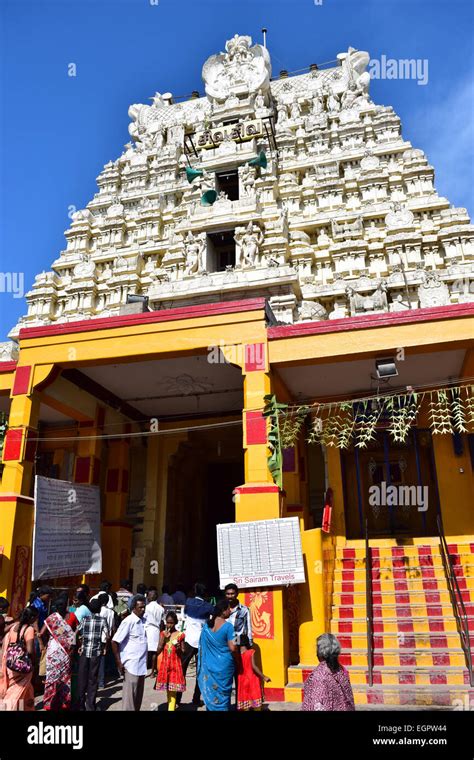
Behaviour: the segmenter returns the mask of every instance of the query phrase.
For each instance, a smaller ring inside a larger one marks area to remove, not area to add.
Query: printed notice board
[[[100,494],[98,486],[85,485],[38,476],[35,480],[35,508],[33,546],[32,580],[90,573],[100,573],[102,568],[100,508]]]
[[[299,523],[298,517],[276,519],[217,525],[218,562],[221,588],[233,581],[239,588],[296,584],[305,582],[305,577]]]

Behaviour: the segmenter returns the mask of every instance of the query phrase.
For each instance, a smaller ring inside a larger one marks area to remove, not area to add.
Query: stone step
[[[381,619],[424,618],[435,618],[454,617],[453,609],[451,603],[433,604],[420,603],[414,604],[381,604],[373,605],[373,616],[374,620]],[[353,605],[342,605],[333,607],[332,619],[337,620],[352,620],[365,618],[366,614],[365,600],[363,604]],[[470,602],[464,605],[468,618],[474,618],[474,603]]]
[[[422,556],[437,556],[441,558],[441,550],[439,544],[429,545],[416,545],[408,544],[400,546],[372,546],[370,541],[369,546],[372,557],[385,558],[415,557]],[[348,547],[336,546],[336,557],[345,559],[364,558],[366,552],[364,544],[354,547]],[[466,542],[467,543],[452,544],[448,543],[448,550],[451,555],[474,555],[474,543]]]
[[[451,611],[450,617],[427,617],[399,619],[395,617],[382,619],[378,617],[374,622],[374,632],[384,634],[403,632],[409,634],[412,632],[428,635],[434,632],[443,633],[452,633],[457,631],[456,621]],[[355,619],[332,619],[330,623],[330,632],[339,637],[342,634],[365,634],[367,629],[365,615],[363,618]],[[474,618],[468,618],[469,630],[474,632]]]
[[[373,669],[373,684],[378,685],[416,685],[428,687],[438,685],[469,686],[469,676],[467,668],[452,666],[447,671],[445,666],[419,666],[415,670],[410,666],[384,666]],[[300,684],[304,683],[317,665],[299,665],[288,668],[288,682]],[[368,674],[367,665],[362,666],[347,666],[352,685],[368,685]]]
[[[354,700],[356,705],[386,705],[397,706],[404,705],[408,707],[422,705],[441,706],[455,710],[469,710],[474,708],[474,688],[464,685],[432,685],[428,688],[424,685],[382,685],[372,686],[353,684]],[[303,689],[302,684],[289,682],[285,688],[284,693],[285,702],[301,703],[303,698]]]
[[[443,565],[423,565],[415,564],[404,566],[390,564],[390,566],[380,567],[379,565],[371,567],[371,576],[373,581],[402,580],[433,580],[446,581],[446,573]],[[344,566],[335,568],[334,575],[334,582],[360,581],[365,582],[366,574],[365,562],[356,567],[348,567]],[[452,566],[457,580],[474,578],[474,565],[470,568],[457,563]]]
[[[444,566],[440,557],[429,555],[424,556],[384,557],[381,558],[372,557],[371,564],[372,570],[387,571],[391,572],[402,569],[423,568],[435,568],[439,575],[445,576]],[[366,564],[365,557],[347,558],[338,557],[334,561],[334,568],[336,573],[343,570],[365,570]],[[471,555],[465,557],[452,555],[451,565],[457,568],[457,574],[463,574],[471,578],[474,574],[474,557]]]
[[[372,579],[372,585],[373,593],[398,592],[409,591],[407,592],[448,590],[447,579],[443,576],[436,577],[418,577],[396,578]],[[366,593],[366,582],[365,577],[360,579],[348,579],[338,576],[334,582],[333,591],[336,593]],[[474,594],[474,576],[470,578],[458,577],[457,579],[460,590],[467,590]]]
[[[426,633],[404,632],[399,631],[395,633],[375,633],[373,636],[373,645],[374,651],[379,652],[386,648],[393,649],[398,649],[402,652],[408,649],[431,649],[456,648],[460,646],[460,637],[457,632],[447,633]],[[366,646],[367,638],[366,632],[348,634],[338,633],[337,637],[343,651],[348,650],[364,648]],[[471,646],[474,655],[474,630],[470,636]]]
[[[452,666],[464,667],[466,663],[464,653],[460,646],[453,648],[411,649],[401,651],[397,649],[385,649],[374,653],[374,667],[393,666],[408,666],[413,668],[424,667],[442,666],[448,668]],[[367,648],[362,648],[358,650],[353,649],[349,652],[342,652],[339,659],[342,665],[347,666],[355,665],[367,667]]]
[[[423,604],[431,605],[450,604],[451,600],[450,594],[448,590],[418,590],[414,591],[401,591],[380,593],[376,592],[372,592],[372,604],[375,606],[386,605],[408,605],[417,606]],[[365,592],[347,593],[334,592],[332,600],[334,606],[366,606],[366,593]],[[465,605],[474,600],[474,592],[471,600],[471,593],[467,590],[460,590],[461,597]]]

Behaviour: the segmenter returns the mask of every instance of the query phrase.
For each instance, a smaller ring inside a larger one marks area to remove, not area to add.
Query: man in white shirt
[[[112,597],[110,593],[112,586],[110,582],[105,580],[100,583],[99,592],[95,595],[90,598],[90,602],[95,599],[99,599],[99,597],[102,593],[106,593],[108,598],[107,601],[107,607],[112,610],[114,606]]]
[[[143,595],[135,595],[132,605],[131,614],[122,621],[112,640],[112,646],[118,670],[124,677],[122,700],[122,710],[139,711],[142,703],[144,688],[144,681],[147,671],[147,660],[148,646],[145,628],[145,609],[146,601]]]
[[[151,667],[151,675],[156,674],[157,651],[159,640],[162,620],[165,613],[164,608],[157,602],[158,594],[157,589],[150,589],[147,595],[147,603],[145,611],[146,618],[145,629],[148,645],[148,667]]]

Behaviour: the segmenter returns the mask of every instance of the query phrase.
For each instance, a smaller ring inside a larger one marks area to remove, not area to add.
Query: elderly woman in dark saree
[[[338,661],[341,648],[339,642],[333,634],[323,634],[317,640],[317,656],[320,663],[305,682],[304,687],[303,711],[355,711],[353,694],[348,672]]]

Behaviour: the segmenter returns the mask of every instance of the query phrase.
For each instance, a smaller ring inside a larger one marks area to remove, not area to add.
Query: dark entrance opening
[[[216,189],[218,193],[225,192],[229,199],[230,200],[239,200],[239,182],[237,169],[224,172],[216,173]]]
[[[227,267],[234,267],[236,262],[236,254],[235,250],[236,246],[234,236],[234,230],[232,230],[208,234],[208,270],[212,272],[225,271]]]
[[[413,430],[405,443],[394,443],[387,431],[379,431],[373,441],[364,449],[352,448],[341,453],[343,480],[346,533],[347,539],[362,539],[365,535],[365,521],[368,520],[369,537],[420,537],[437,535],[436,519],[439,512],[439,499],[435,466],[430,430]]]
[[[213,593],[219,589],[216,524],[235,522],[234,488],[244,482],[244,468],[241,426],[190,432],[188,441],[182,443],[172,460],[168,469],[168,488],[165,547],[164,582],[172,586],[181,583],[190,588],[197,581],[204,582]]]

